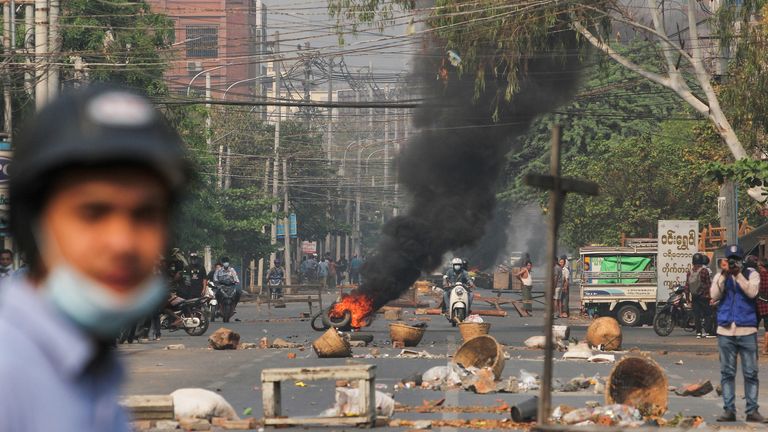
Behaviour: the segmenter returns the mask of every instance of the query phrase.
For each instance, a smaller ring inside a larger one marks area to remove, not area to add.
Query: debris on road
[[[680,387],[675,390],[675,394],[679,396],[687,396],[700,397],[708,394],[714,390],[712,383],[708,379],[707,381],[694,384],[686,385]]]
[[[288,353],[287,356],[288,359],[296,359],[297,356],[296,353]]]
[[[184,344],[171,344],[169,345],[168,345],[163,349],[168,350],[182,350],[186,349],[186,348]]]
[[[138,421],[145,420],[174,420],[174,401],[172,397],[168,395],[133,395],[121,398],[119,403],[126,411],[130,413],[131,418]]]
[[[238,347],[238,349],[243,350],[251,349],[255,349],[259,348],[259,344],[255,343],[247,342],[241,342]]]
[[[538,349],[545,349],[546,337],[544,336],[533,336],[525,340],[524,344],[527,348]],[[564,351],[566,348],[563,343],[559,340],[553,339],[553,343],[557,350]]]
[[[390,321],[397,321],[402,319],[402,314],[403,316],[402,309],[400,308],[392,308],[384,311],[384,319]]]
[[[233,407],[219,394],[212,391],[200,388],[183,388],[175,391],[169,395],[172,397],[174,414],[177,419],[186,418],[190,418],[207,419],[215,417],[222,417],[231,420],[238,420],[240,419]]]
[[[593,408],[588,407],[577,409],[563,414],[559,421],[565,424],[579,426],[593,425],[608,426],[633,427],[637,427],[644,424],[643,418],[639,410],[631,406],[619,404],[610,405]]]
[[[266,349],[270,347],[270,343],[268,338],[266,337],[262,337],[259,341],[259,348],[262,349]]]
[[[442,358],[445,356],[434,355],[426,351],[418,351],[407,349],[402,349],[400,353],[395,358],[414,358],[431,359],[435,359]]]
[[[535,421],[538,414],[538,397],[534,396],[512,407],[510,411],[512,420],[518,423],[525,423]]]
[[[426,331],[427,323],[421,323],[413,325],[409,325],[402,322],[394,322],[389,324],[390,338],[392,340],[394,348],[396,342],[401,343],[403,347],[412,347],[417,346],[423,337]]]
[[[206,431],[210,430],[212,425],[208,420],[200,418],[178,418],[179,424],[183,430],[190,431]]]
[[[365,408],[359,406],[360,394],[358,388],[336,387],[336,401],[334,406],[322,412],[319,417],[342,417],[357,416],[361,413],[365,412]],[[389,395],[380,391],[375,391],[376,416],[391,417],[395,409],[395,400]]]
[[[208,340],[210,347],[216,350],[237,349],[240,342],[240,335],[232,330],[222,327],[209,336]]]
[[[577,343],[569,343],[567,350],[563,355],[562,359],[573,360],[587,360],[594,355],[587,342],[579,342]]]
[[[530,424],[526,423],[524,424],[512,422],[507,419],[500,420],[488,419],[459,419],[457,420],[431,420],[431,426],[436,429],[441,428],[452,428],[460,430],[522,430],[524,431],[530,429]],[[411,428],[419,421],[394,419],[390,421],[388,427]]]
[[[539,388],[538,376],[533,374],[521,368],[519,376],[519,388],[523,391],[531,390],[535,390]]]
[[[289,342],[281,338],[276,338],[269,346],[271,347],[269,348],[280,349],[293,349],[302,347],[302,345],[297,343]]]
[[[474,338],[466,342],[458,349],[453,358],[453,362],[466,368],[473,367],[480,369],[485,367],[489,367],[493,370],[496,380],[500,379],[503,370],[505,365],[505,354],[501,345],[492,337],[488,335],[482,335]]]
[[[349,341],[349,343],[352,348],[357,348],[366,347],[367,345],[367,343],[365,341],[361,340],[353,340]]]
[[[505,380],[497,383],[497,392],[504,393],[517,393],[521,391],[520,385],[516,377],[510,377]]]
[[[489,367],[483,367],[485,368],[468,370],[470,373],[462,378],[462,387],[466,390],[472,391],[477,394],[485,394],[497,392],[497,386],[495,380],[495,375],[493,370]]]
[[[319,338],[313,342],[312,346],[319,358],[335,358],[350,357],[352,353],[349,341],[340,334],[336,328],[331,327]]]
[[[605,398],[606,404],[625,404],[639,409],[642,414],[648,416],[661,417],[667,411],[668,393],[668,383],[667,378],[663,370],[656,362],[649,358],[634,356],[628,356],[617,362],[606,381],[606,387]]]
[[[675,362],[675,365],[684,365],[684,361],[682,360],[677,360],[679,361]]]
[[[586,339],[590,346],[597,349],[605,351],[616,351],[621,348],[622,340],[622,332],[619,324],[613,317],[600,317],[593,321],[587,329]]]
[[[461,384],[463,375],[467,372],[456,364],[450,363],[445,366],[436,366],[429,369],[422,375],[422,382],[431,388],[439,388],[442,386],[457,386]]]
[[[614,355],[612,354],[595,354],[597,355],[593,355],[587,359],[588,362],[595,363],[614,363],[616,360]]]

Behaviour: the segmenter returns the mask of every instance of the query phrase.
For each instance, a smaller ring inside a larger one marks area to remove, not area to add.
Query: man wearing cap
[[[14,171],[10,181],[11,231],[28,260],[29,272],[23,277],[12,278],[0,293],[0,345],[5,351],[0,357],[0,430],[17,432],[48,431],[66,432],[128,431],[127,417],[117,403],[123,371],[111,345],[121,329],[155,310],[165,297],[163,281],[153,273],[157,258],[166,247],[170,215],[189,174],[181,140],[144,98],[118,88],[89,88],[61,96],[43,109],[20,133],[15,151]]]
[[[744,256],[743,250],[737,245],[731,245],[726,248],[727,267],[714,278],[710,290],[712,299],[720,302],[717,314],[717,330],[721,369],[721,383],[724,406],[724,412],[716,421],[723,422],[732,422],[736,420],[735,398],[735,379],[737,368],[737,355],[740,359],[744,380],[744,387],[746,402],[746,422],[765,422],[758,410],[758,389],[759,385],[757,355],[757,324],[756,299],[759,290],[760,276],[755,269],[743,266],[742,260]]]

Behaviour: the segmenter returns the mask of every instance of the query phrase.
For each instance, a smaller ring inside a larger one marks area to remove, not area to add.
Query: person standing
[[[349,264],[350,282],[353,284],[360,285],[360,273],[363,263],[362,259],[361,259],[355,254]]]
[[[207,273],[201,258],[195,253],[191,253],[189,260],[189,264],[185,270],[185,285],[188,287],[186,291],[187,296],[181,295],[185,298],[198,298],[204,296],[207,283]]]
[[[716,421],[723,422],[732,422],[736,420],[735,396],[735,379],[737,368],[737,357],[740,357],[746,401],[746,421],[763,423],[764,419],[758,410],[758,392],[759,386],[757,352],[757,320],[756,299],[759,290],[760,278],[758,271],[742,263],[744,253],[739,245],[731,245],[726,248],[727,268],[716,277],[711,286],[710,293],[713,300],[720,301],[717,317],[718,325],[717,332],[721,371],[721,383],[724,406],[724,412]]]
[[[760,277],[760,282],[757,302],[759,321],[762,321],[765,331],[762,354],[764,355],[768,354],[768,259],[763,259],[758,262],[758,270]]]
[[[711,279],[709,271],[705,267],[706,260],[704,255],[700,253],[695,253],[692,258],[692,267],[687,273],[685,287],[686,291],[691,297],[695,323],[696,338],[707,337],[705,321],[708,323],[708,317],[710,310],[710,305],[711,299],[710,295]]]
[[[346,258],[343,256],[341,256],[336,266],[337,272],[337,286],[343,285],[348,265]]]
[[[562,255],[560,258],[564,263],[562,268],[563,280],[562,305],[563,311],[560,318],[568,318],[570,314],[570,271],[567,255]]]
[[[528,259],[522,268],[518,271],[514,273],[514,276],[519,278],[522,283],[522,300],[524,308],[530,315],[532,312],[532,289],[533,285],[532,270],[532,262]]]
[[[563,295],[565,280],[563,269],[565,265],[565,259],[560,258],[554,266],[553,273],[554,296],[553,298],[555,313],[555,318],[563,318]]]
[[[173,211],[190,174],[181,140],[146,98],[115,87],[90,87],[63,94],[46,105],[19,133],[14,152],[14,171],[10,178],[10,230],[28,260],[29,274],[9,279],[0,292],[0,345],[6,350],[0,357],[0,430],[19,432],[49,431],[66,432],[129,432],[128,416],[118,403],[123,374],[120,357],[112,349],[121,330],[151,312],[166,298],[162,279],[152,274],[156,260],[166,246]]]
[[[319,281],[323,287],[323,288],[327,288],[329,286],[327,285],[329,274],[329,269],[328,262],[324,259],[318,263],[317,268],[317,273]]]

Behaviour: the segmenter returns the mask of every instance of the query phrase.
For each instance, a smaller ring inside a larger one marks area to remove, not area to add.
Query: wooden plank
[[[281,388],[280,390],[281,382],[266,381],[262,380],[262,395],[264,414],[264,418],[276,417],[281,415]]]
[[[471,313],[479,315],[484,316],[507,317],[507,311],[487,310],[482,310],[473,308]],[[443,315],[443,312],[439,309],[424,309],[416,312],[417,316],[418,314],[437,315]]]
[[[530,312],[529,312],[522,307],[521,303],[517,302],[512,302],[513,306],[516,310],[518,313],[520,317],[528,317],[532,316]]]
[[[336,426],[352,426],[365,424],[369,424],[370,420],[366,417],[297,417],[275,418],[264,418],[264,424],[270,426],[278,426],[283,425],[287,426],[292,425],[298,426],[311,425]]]
[[[355,365],[351,366],[340,366],[318,367],[296,368],[286,368],[264,369],[262,372],[262,382],[274,381],[301,380],[322,380],[326,379],[331,380],[344,379],[348,380],[371,379],[375,376],[376,365]]]

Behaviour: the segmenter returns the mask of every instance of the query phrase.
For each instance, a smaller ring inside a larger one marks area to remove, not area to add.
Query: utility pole
[[[383,220],[386,211],[387,199],[387,194],[389,190],[389,151],[390,139],[389,132],[390,134],[389,117],[389,108],[385,108],[384,119],[384,178],[383,187],[385,208],[382,208],[382,218]],[[385,88],[385,99],[389,100],[389,93],[390,89],[388,84]]]
[[[10,72],[10,61],[8,61],[4,69],[4,78],[2,83],[3,87],[3,131],[7,139],[10,141],[12,137],[12,102]],[[12,39],[11,30],[14,12],[11,7],[9,2],[6,1],[3,5],[3,53],[8,60],[11,59],[12,43]]]
[[[272,193],[273,199],[272,212],[275,217],[275,221],[272,225],[271,230],[271,244],[276,246],[277,240],[277,225],[276,214],[278,211],[277,201],[278,197],[279,158],[280,134],[280,128],[282,113],[281,105],[275,107],[276,113],[274,140],[273,180],[273,189]],[[279,32],[276,31],[274,37],[274,47],[273,68],[275,76],[273,83],[273,95],[276,100],[280,99],[281,87],[281,79],[279,55]],[[270,263],[274,262],[276,255],[273,251],[270,255]]]
[[[48,4],[47,0],[35,0],[35,102],[37,111],[41,110],[48,100],[47,66],[48,44]]]
[[[224,176],[224,189],[226,190],[230,188],[231,184],[231,149],[229,145],[226,145],[225,171]]]
[[[34,75],[31,71],[33,58],[32,53],[35,51],[34,38],[35,31],[34,26],[34,5],[31,3],[26,3],[24,7],[24,20],[25,24],[24,47],[26,51],[26,66],[24,75],[25,77],[25,89],[28,95],[32,95],[34,87]]]
[[[394,135],[393,139],[395,146],[395,157],[399,156],[400,145],[399,141],[400,137],[400,125],[402,114],[399,109],[395,112]],[[399,208],[398,196],[399,182],[399,173],[397,168],[395,165],[395,172],[393,206],[392,213],[394,218],[398,216]],[[399,101],[399,96],[400,86],[398,82],[398,86],[395,90],[394,99],[396,103]]]
[[[329,106],[328,110],[327,127],[327,145],[326,152],[328,165],[331,166],[332,162],[333,132],[333,108]],[[333,102],[333,56],[329,60],[327,97],[329,104]],[[334,242],[330,233],[328,233],[326,240],[330,249],[332,245],[335,245],[335,250],[336,260],[339,260],[340,248],[340,244],[338,235],[335,235],[336,239]],[[331,220],[331,202],[330,189],[328,189],[328,203],[327,218]]]
[[[47,97],[48,102],[58,95],[60,80],[60,68],[56,64],[58,61],[58,56],[61,46],[61,37],[59,20],[60,14],[60,0],[50,0],[49,5],[49,42],[48,87],[48,93]]]
[[[284,214],[285,212],[284,223],[285,270],[286,285],[292,285],[291,267],[291,240],[290,236],[289,197],[288,170],[287,165],[287,161],[284,157],[283,162],[284,199]]]
[[[257,286],[260,295],[263,289],[263,275],[265,270],[263,257],[260,257],[258,263],[258,275]],[[269,178],[270,163],[270,159],[268,157],[265,161],[263,188],[264,196],[268,192]],[[263,226],[262,233],[266,233],[266,226]]]

